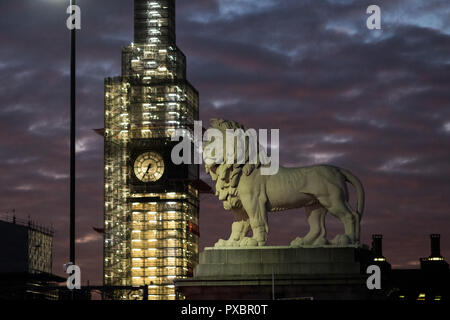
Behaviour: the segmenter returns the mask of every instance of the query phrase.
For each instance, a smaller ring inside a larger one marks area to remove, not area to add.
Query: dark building
[[[66,280],[52,274],[52,252],[53,230],[38,225],[30,221],[25,221],[7,217],[0,220],[0,299],[58,299],[57,290],[49,288],[55,286],[57,282],[61,282]]]
[[[374,234],[376,235],[372,235],[372,250],[371,248],[373,260],[370,264],[378,265],[383,272],[387,272],[391,270],[391,265],[387,261],[385,257],[383,256],[382,243],[383,236],[380,234]]]
[[[425,258],[421,258],[420,261],[421,269],[425,271],[436,272],[442,271],[444,272],[449,269],[449,265],[444,259],[441,255],[440,250],[440,234],[431,234],[430,237],[431,253],[429,257]]]
[[[449,265],[440,254],[440,234],[430,234],[431,252],[429,257],[420,259],[420,269],[394,269],[389,273],[388,280],[389,284],[388,289],[388,298],[396,300],[408,300],[431,301],[450,300],[450,274]]]

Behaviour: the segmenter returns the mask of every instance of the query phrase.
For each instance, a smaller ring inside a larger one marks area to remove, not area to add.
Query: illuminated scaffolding
[[[198,167],[190,168],[186,176],[179,179],[167,179],[163,182],[152,184],[134,183],[132,164],[134,154],[144,148],[170,146],[170,136],[179,128],[193,131],[193,122],[198,119],[198,93],[186,79],[186,59],[175,43],[175,0],[148,1],[135,0],[135,42],[122,50],[122,76],[105,79],[105,204],[104,286],[137,286],[148,285],[148,298],[157,300],[176,299],[173,279],[191,276],[198,259],[198,228],[199,196],[194,181],[198,180]],[[135,293],[131,296],[124,291],[113,297],[120,299],[139,299],[143,296]]]

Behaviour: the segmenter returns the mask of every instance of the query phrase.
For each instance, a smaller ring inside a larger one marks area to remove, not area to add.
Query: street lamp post
[[[75,176],[76,172],[75,167],[76,145],[76,69],[76,28],[70,29],[71,35],[71,54],[70,63],[71,67],[70,74],[70,262],[75,264]],[[76,0],[70,0],[71,9],[76,4]]]

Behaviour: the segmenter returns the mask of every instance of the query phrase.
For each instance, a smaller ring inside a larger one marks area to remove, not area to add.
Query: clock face
[[[153,152],[145,152],[137,157],[134,163],[134,172],[136,177],[141,181],[146,183],[151,182],[155,182],[159,180],[162,176],[164,172],[164,162],[163,158],[159,153]]]

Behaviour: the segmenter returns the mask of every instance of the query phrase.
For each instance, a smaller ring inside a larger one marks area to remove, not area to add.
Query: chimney
[[[383,236],[380,234],[375,234],[373,235],[372,236],[372,251],[375,257],[383,257],[382,252],[382,240]]]
[[[440,234],[432,234],[430,235],[431,245],[431,256],[429,257],[441,257],[440,250]]]

